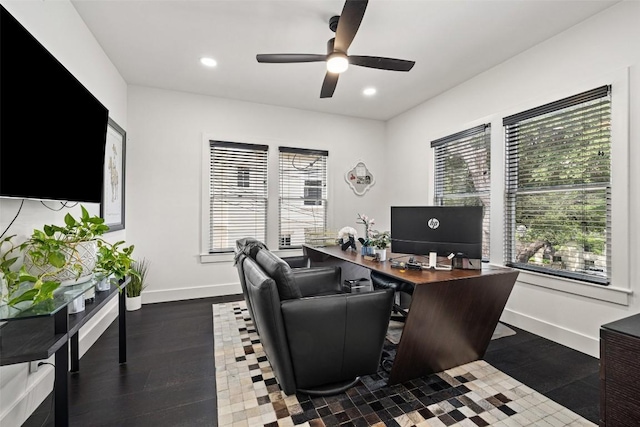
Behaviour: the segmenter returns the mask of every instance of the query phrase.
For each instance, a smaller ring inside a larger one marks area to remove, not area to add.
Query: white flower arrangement
[[[358,239],[363,246],[370,246],[371,240],[373,236],[373,231],[370,227],[375,224],[375,220],[365,215],[358,213],[358,217],[356,222],[360,224],[364,224],[365,228],[365,237]]]
[[[354,228],[346,226],[341,229],[340,230],[338,234],[338,239],[342,239],[344,241],[348,240],[351,235],[355,239],[357,236],[357,232]]]

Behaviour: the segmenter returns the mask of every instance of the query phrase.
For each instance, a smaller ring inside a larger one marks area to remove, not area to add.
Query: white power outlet
[[[38,363],[39,365],[39,361],[32,361],[30,362],[29,363],[29,373],[33,373],[37,372],[39,368]]]

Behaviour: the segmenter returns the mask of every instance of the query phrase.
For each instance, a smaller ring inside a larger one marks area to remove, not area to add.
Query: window
[[[322,180],[305,180],[304,195],[304,205],[322,205]]]
[[[262,145],[215,141],[210,141],[210,160],[209,215],[210,221],[209,252],[234,252],[236,240],[245,237],[252,237],[264,242],[266,238],[267,186],[267,162],[268,146]]]
[[[250,169],[246,167],[239,167],[237,168],[238,172],[237,174],[238,180],[238,187],[246,187],[246,188],[250,187]]]
[[[510,266],[607,285],[610,279],[611,252],[610,239],[610,189],[610,87],[605,86],[507,117],[503,119],[506,140],[505,261]]]
[[[431,146],[434,150],[435,166],[435,190],[434,205],[439,206],[483,206],[483,259],[489,259],[490,236],[490,135],[490,124],[484,124],[431,142]]]
[[[305,242],[305,231],[317,233],[324,232],[326,228],[327,196],[327,165],[328,151],[283,147],[279,147],[279,154],[279,249],[299,247]]]

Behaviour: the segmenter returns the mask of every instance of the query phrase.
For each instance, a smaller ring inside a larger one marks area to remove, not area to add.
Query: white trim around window
[[[629,68],[614,73],[589,80],[564,89],[561,93],[549,94],[539,99],[529,101],[493,117],[492,122],[497,128],[492,129],[492,152],[497,155],[492,156],[492,196],[500,196],[492,199],[492,227],[496,227],[504,216],[504,157],[496,154],[504,152],[504,134],[501,130],[503,117],[579,93],[603,85],[611,85],[611,198],[612,202],[611,223],[611,244],[616,251],[611,260],[611,279],[609,287],[560,277],[554,277],[527,271],[521,271],[517,282],[623,305],[628,305],[632,293],[630,281],[630,237],[628,232],[630,223],[629,182]],[[504,244],[497,239],[492,239],[491,262],[501,266],[504,262]],[[503,162],[499,168],[494,166],[499,162]],[[503,231],[504,223],[502,223],[499,230]],[[497,236],[496,228],[491,228]]]

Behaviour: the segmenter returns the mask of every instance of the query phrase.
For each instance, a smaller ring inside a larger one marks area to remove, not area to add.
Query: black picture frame
[[[106,140],[104,168],[104,178],[102,196],[102,202],[100,205],[100,216],[105,219],[105,223],[109,228],[109,232],[125,229],[125,190],[126,140],[126,131],[116,123],[113,119],[109,118],[108,122]]]

